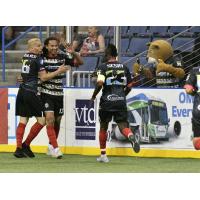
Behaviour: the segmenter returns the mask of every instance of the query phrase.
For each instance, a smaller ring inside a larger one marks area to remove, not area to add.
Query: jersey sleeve
[[[194,70],[191,70],[186,79],[186,81],[185,85],[190,85],[194,87],[195,88],[196,87],[197,77],[196,79],[196,74]]]
[[[37,62],[38,70],[39,72],[45,70],[44,63],[44,59],[42,57],[38,57],[36,61]]]

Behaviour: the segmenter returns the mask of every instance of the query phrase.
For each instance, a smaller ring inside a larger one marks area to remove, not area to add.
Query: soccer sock
[[[130,135],[134,135],[133,134],[130,128],[125,128],[122,130],[122,134],[126,137],[129,138]]]
[[[99,140],[101,153],[103,155],[107,154],[106,153],[106,147],[107,133],[105,130],[100,130],[99,135]]]
[[[16,132],[16,136],[17,146],[18,148],[22,148],[22,142],[25,130],[26,124],[20,123],[19,122]]]
[[[54,128],[54,126],[52,125],[48,125],[46,126],[47,128],[47,134],[51,145],[55,148],[59,147],[58,146],[57,139],[56,138],[56,134]]]
[[[36,122],[32,127],[28,135],[28,136],[25,141],[25,144],[29,146],[30,144],[38,134],[40,131],[44,126],[37,122]]]
[[[54,125],[54,129],[56,134],[56,138],[58,138],[60,127],[60,125]]]

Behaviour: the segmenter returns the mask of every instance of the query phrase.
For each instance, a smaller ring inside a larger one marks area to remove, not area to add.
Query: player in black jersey
[[[130,92],[132,84],[131,74],[126,66],[120,63],[116,60],[117,54],[117,49],[113,44],[109,44],[105,51],[105,55],[107,59],[107,62],[98,67],[97,72],[97,80],[96,87],[93,93],[91,100],[95,100],[96,96],[100,91],[103,88],[99,106],[99,110],[100,128],[99,136],[101,155],[96,161],[103,162],[109,162],[109,161],[106,155],[106,145],[108,124],[114,116],[114,121],[117,123],[119,128],[123,135],[128,138],[132,145],[134,151],[137,153],[140,151],[140,147],[139,143],[136,139],[129,126],[127,119],[127,114],[126,95]]]
[[[194,96],[193,108],[192,115],[192,122],[193,140],[193,145],[196,150],[200,150],[200,67],[196,67],[192,69],[186,80],[186,84],[184,86],[186,93],[190,95]]]
[[[65,76],[65,74],[63,73],[49,80],[42,83],[41,94],[42,100],[44,105],[47,128],[47,133],[50,137],[55,134],[57,139],[59,132],[61,119],[64,112],[63,107],[63,80],[62,80]],[[59,42],[57,38],[55,37],[50,37],[45,40],[44,45],[43,53],[44,63],[44,67],[47,72],[47,73],[52,72],[54,72],[59,66],[63,64],[67,65],[74,66],[74,62],[76,58],[76,63],[80,64],[79,65],[83,63],[81,58],[76,52],[71,49],[70,50],[67,46],[66,53],[59,52],[58,45],[59,47]],[[54,150],[58,147],[57,140],[52,141],[54,142],[50,141],[49,147],[48,145],[47,155],[53,155],[51,156],[58,155],[62,155],[61,151],[56,152],[58,151]]]
[[[30,148],[30,143],[38,134],[45,124],[45,119],[43,115],[43,104],[38,93],[38,76],[44,81],[52,78],[62,73],[66,72],[70,68],[62,65],[59,69],[52,73],[47,74],[44,68],[43,63],[43,59],[40,55],[42,51],[42,46],[41,41],[37,38],[33,38],[28,41],[28,53],[25,54],[22,59],[22,69],[21,74],[23,81],[20,86],[17,96],[16,103],[16,115],[20,115],[20,121],[17,128],[16,133],[17,147],[14,153],[14,157],[20,158],[28,156],[30,157],[34,157],[34,155]],[[23,137],[25,130],[25,128],[31,116],[36,116],[37,121],[32,127],[28,136],[24,143],[22,144]]]

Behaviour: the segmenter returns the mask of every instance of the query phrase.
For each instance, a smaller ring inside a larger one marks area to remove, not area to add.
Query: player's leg
[[[55,118],[55,110],[56,100],[54,96],[52,95],[42,94],[41,97],[42,97],[42,101],[44,106],[45,114],[46,124],[46,128],[49,141],[49,142],[52,146],[52,152],[53,153],[49,154],[53,156],[51,157],[62,158],[62,154],[59,149],[56,137],[56,133],[54,128]]]
[[[45,125],[45,121],[43,104],[39,96],[32,92],[29,92],[29,98],[27,94],[27,102],[26,100],[29,110],[30,116],[35,116],[37,120],[35,124],[31,127],[30,131],[26,139],[22,145],[24,153],[29,157],[35,157],[33,153],[30,148],[30,144],[39,133],[44,126]]]
[[[20,88],[17,95],[16,102],[16,110],[15,112],[16,116],[20,116],[20,120],[16,130],[16,141],[17,145],[16,150],[14,153],[14,156],[18,158],[22,158],[27,156],[22,152],[22,142],[26,126],[28,122],[29,110],[27,110],[26,103],[24,100],[24,96],[26,95],[24,90]]]
[[[26,117],[20,117],[20,120],[16,130],[16,137],[17,147],[14,153],[14,156],[18,158],[21,158],[26,157],[26,156],[23,151],[22,148],[22,142],[26,126],[28,122],[28,118]]]
[[[135,135],[129,127],[129,124],[127,120],[127,112],[125,111],[120,112],[122,111],[118,112],[115,112],[114,116],[114,120],[116,121],[120,131],[126,138],[128,138],[131,144],[134,151],[134,152],[138,153],[140,150],[140,148],[139,139],[137,135]]]
[[[194,102],[192,116],[192,122],[193,138],[193,145],[196,150],[200,150],[200,113],[199,108],[200,102],[200,98],[196,97],[195,96]]]
[[[100,110],[99,113],[100,126],[99,137],[99,142],[101,154],[97,159],[98,162],[109,162],[109,161],[106,154],[106,146],[107,136],[107,132],[109,121],[111,121],[112,117],[112,114],[109,112],[104,111]]]

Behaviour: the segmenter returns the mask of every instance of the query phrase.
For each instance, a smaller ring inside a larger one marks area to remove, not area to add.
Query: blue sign
[[[75,138],[78,140],[95,140],[96,134],[96,126],[95,113],[94,102],[92,102],[89,100],[77,99],[75,103]]]

